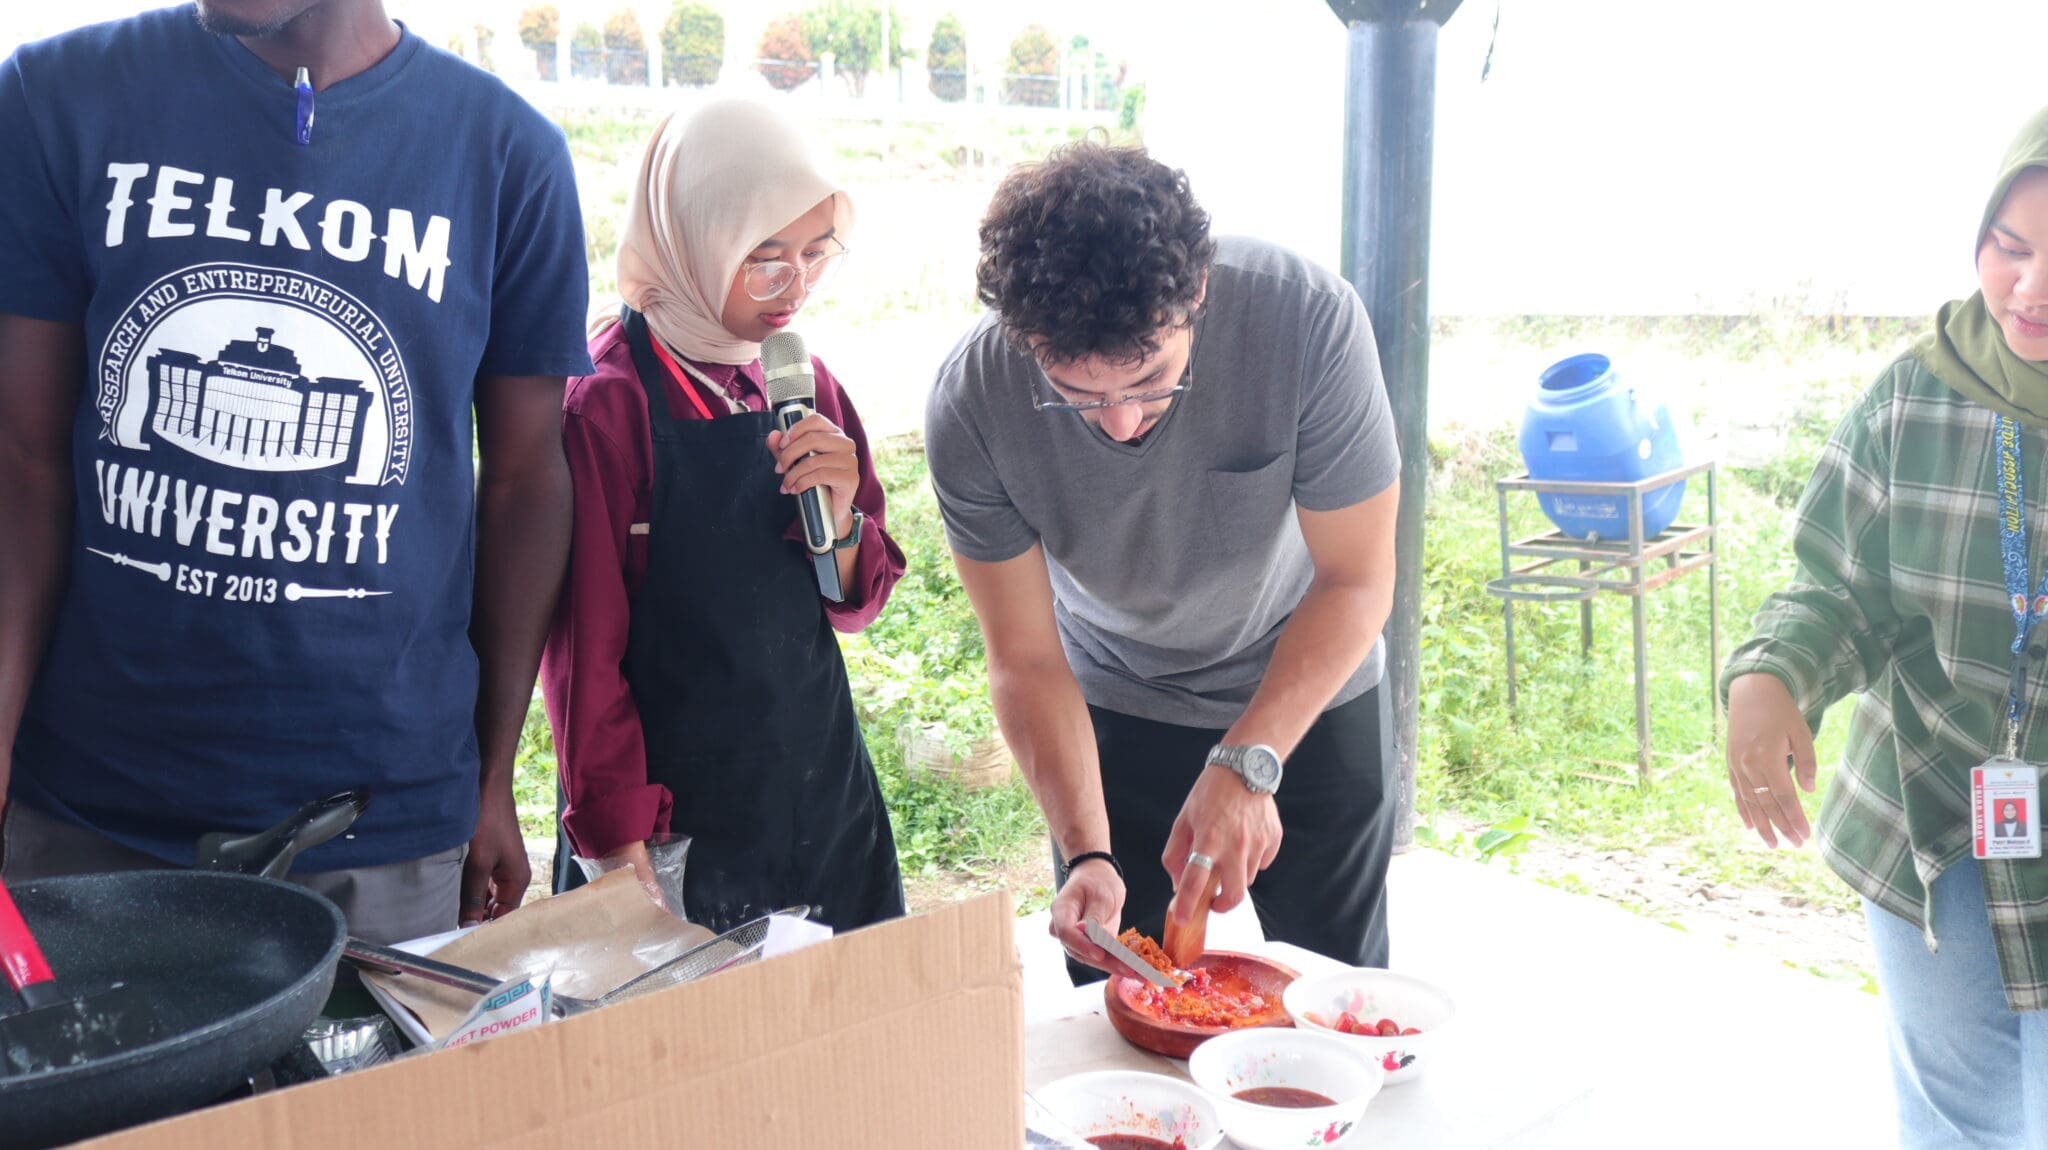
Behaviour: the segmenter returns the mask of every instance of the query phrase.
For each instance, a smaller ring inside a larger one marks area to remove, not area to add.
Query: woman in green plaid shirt
[[[2048,865],[2039,857],[1997,857],[2018,838],[2040,839],[2038,802],[2014,801],[2023,836],[2001,825],[1998,846],[1978,848],[1971,770],[2003,757],[2048,764],[2048,625],[2034,627],[2048,551],[2023,544],[2048,532],[2048,333],[2048,108],[2033,117],[2010,148],[1979,226],[1976,261],[1981,291],[1941,308],[1932,331],[1881,375],[1833,434],[1797,510],[1798,580],[1761,606],[1752,638],[1733,655],[1722,682],[1729,706],[1729,781],[1740,816],[1768,844],[1802,844],[1811,833],[1793,786],[1814,789],[1812,730],[1827,705],[1860,693],[1843,762],[1820,809],[1819,840],[1828,863],[1863,897],[1886,1001],[1901,1137],[1905,1146],[2048,1147]]]

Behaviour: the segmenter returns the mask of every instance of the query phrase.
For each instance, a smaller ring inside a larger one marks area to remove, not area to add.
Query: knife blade
[[[1083,929],[1087,937],[1111,956],[1124,964],[1154,986],[1164,989],[1177,987],[1178,983],[1139,956],[1093,919],[1083,919]]]

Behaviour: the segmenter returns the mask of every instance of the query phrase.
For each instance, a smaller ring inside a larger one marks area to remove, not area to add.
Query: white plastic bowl
[[[1214,1097],[1228,1135],[1242,1150],[1291,1150],[1338,1145],[1348,1137],[1383,1084],[1384,1072],[1361,1054],[1331,1036],[1294,1029],[1260,1028],[1229,1032],[1204,1042],[1189,1056],[1189,1072],[1196,1083]],[[1286,1087],[1314,1092],[1334,1100],[1331,1106],[1292,1109],[1253,1104],[1235,1099],[1237,1092],[1264,1087]]]
[[[1379,968],[1351,968],[1296,980],[1283,992],[1283,1004],[1299,1029],[1335,1037],[1386,1069],[1386,1083],[1391,1086],[1418,1079],[1440,1051],[1442,1032],[1455,1019],[1455,1004],[1448,994],[1425,981]],[[1391,1037],[1353,1035],[1334,1029],[1341,1015],[1348,1011],[1369,1024],[1385,1017],[1420,1034]]]
[[[1224,1130],[1216,1105],[1202,1090],[1172,1077],[1132,1071],[1099,1071],[1064,1077],[1032,1093],[1040,1104],[1086,1139],[1109,1134],[1139,1135],[1170,1143],[1178,1136],[1189,1150],[1214,1150],[1222,1141]]]

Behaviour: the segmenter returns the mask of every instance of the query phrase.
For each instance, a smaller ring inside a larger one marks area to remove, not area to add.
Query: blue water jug
[[[1531,479],[1631,482],[1680,468],[1683,462],[1675,427],[1664,404],[1646,411],[1631,389],[1622,386],[1608,356],[1590,352],[1565,359],[1542,371],[1537,392],[1527,408],[1518,441]],[[1541,508],[1565,535],[1621,542],[1629,537],[1627,497],[1540,493]],[[1644,539],[1655,538],[1677,518],[1686,485],[1680,481],[1643,494]]]

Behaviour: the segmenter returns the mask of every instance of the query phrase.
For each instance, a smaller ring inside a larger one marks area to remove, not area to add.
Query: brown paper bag
[[[545,976],[551,971],[553,992],[593,999],[715,937],[710,930],[678,919],[648,896],[631,868],[608,873],[587,886],[532,903],[457,938],[432,954],[435,959],[502,979],[518,975]],[[446,1036],[477,1005],[478,995],[409,976],[364,972],[364,976],[413,1012],[437,1042]]]

